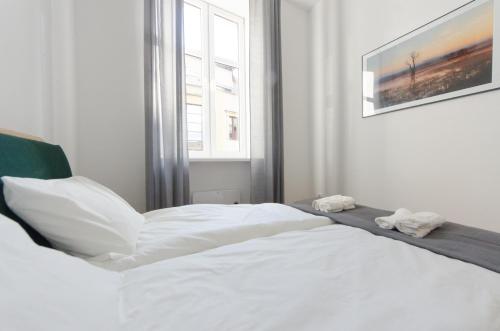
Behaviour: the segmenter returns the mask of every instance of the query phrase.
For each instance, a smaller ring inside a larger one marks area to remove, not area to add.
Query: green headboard
[[[0,178],[4,176],[25,177],[29,178],[48,179],[68,178],[72,176],[71,168],[63,151],[60,146],[48,144],[43,142],[6,135],[0,133]],[[6,205],[3,193],[3,184],[0,179],[0,213],[14,220],[20,224],[37,244],[48,247],[51,247],[48,241],[40,234],[14,214]]]

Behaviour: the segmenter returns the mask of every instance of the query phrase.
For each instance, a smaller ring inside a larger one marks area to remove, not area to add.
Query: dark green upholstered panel
[[[50,179],[67,178],[72,176],[71,169],[67,159],[61,147],[41,142],[0,134],[0,177],[5,176],[22,177],[44,179]],[[9,209],[6,205],[3,193],[3,184],[0,180],[0,213],[18,222],[28,233],[35,242],[42,246],[51,247],[48,241],[35,230],[15,215]]]

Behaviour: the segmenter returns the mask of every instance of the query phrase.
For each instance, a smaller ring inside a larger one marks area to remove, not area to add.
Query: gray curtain
[[[281,39],[281,0],[250,0],[250,81],[251,155],[252,203],[276,202],[284,203],[284,172],[283,149],[283,113],[282,90]]]
[[[182,205],[189,203],[189,170],[187,144],[185,139],[187,132],[186,122],[184,80],[183,13],[183,0],[145,0],[145,92],[146,126],[147,209],[151,210]]]

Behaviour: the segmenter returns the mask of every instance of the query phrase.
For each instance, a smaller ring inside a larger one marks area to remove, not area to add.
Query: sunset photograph
[[[366,58],[364,72],[372,77],[373,85],[370,89],[373,97],[371,101],[375,110],[398,105],[435,96],[467,89],[492,82],[493,55],[494,13],[494,1],[490,0],[452,18],[438,25],[432,27],[401,42],[395,41],[394,45]]]

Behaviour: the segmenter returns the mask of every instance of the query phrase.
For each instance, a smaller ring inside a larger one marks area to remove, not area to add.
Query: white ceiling
[[[310,8],[315,5],[317,1],[318,3],[318,0],[286,0],[292,3],[294,3],[300,6],[308,9],[309,8]]]

